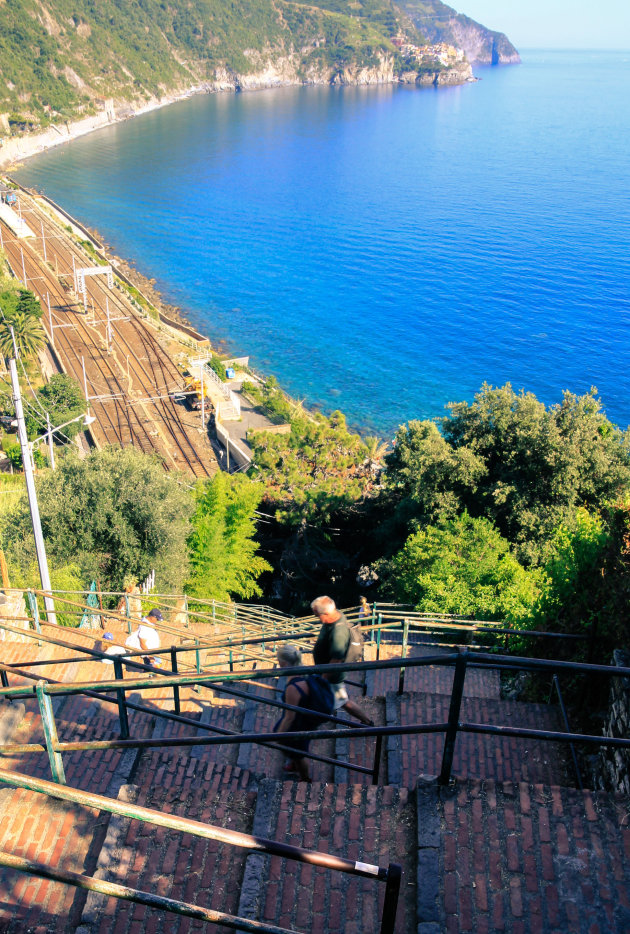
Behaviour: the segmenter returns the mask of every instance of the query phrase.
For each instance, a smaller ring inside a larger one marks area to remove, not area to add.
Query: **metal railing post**
[[[2,670],[0,673],[0,677],[2,686],[7,688],[10,687],[7,671]],[[7,697],[9,703],[13,703],[11,697]]]
[[[380,661],[381,634],[382,635],[381,631],[382,621],[382,614],[379,614],[378,617],[377,643],[376,656],[376,661]]]
[[[379,776],[382,751],[382,734],[378,734],[376,737],[374,764],[372,774],[372,784],[377,786]]]
[[[399,896],[402,872],[401,866],[397,864],[389,864],[387,875],[385,895],[384,900],[380,934],[394,934],[397,908]]]
[[[409,619],[404,617],[403,628],[402,646],[401,657],[406,659],[408,645],[409,623]],[[405,666],[400,668],[399,672],[398,695],[402,695],[404,688],[405,673],[406,669]]]
[[[558,676],[554,674],[553,681],[557,694],[561,712],[566,732],[569,733],[571,732],[566,709],[560,687]],[[569,742],[569,744],[579,789],[583,792],[583,783],[574,744]]]
[[[201,662],[200,651],[198,647],[199,645],[199,638],[195,638],[195,643],[197,647],[195,650],[196,666],[197,673],[200,674],[201,672]]]
[[[176,714],[180,714],[181,710],[180,699],[180,690],[178,685],[173,685],[174,711]],[[178,674],[178,670],[177,651],[175,646],[171,646],[170,652],[171,658],[171,666],[173,674]]]
[[[189,617],[189,612],[188,599],[187,595],[184,595],[184,606],[185,620],[184,624],[185,628],[189,628],[190,624]]]
[[[58,738],[51,699],[49,695],[45,693],[46,682],[42,680],[36,683],[36,690],[43,727],[45,739],[53,780],[59,784],[66,784],[66,778],[61,754],[56,750]]]
[[[126,702],[125,691],[121,688],[116,691],[119,716],[121,739],[128,739],[130,734],[129,729],[128,715]],[[113,659],[115,678],[117,680],[124,680],[123,664],[118,656],[114,656]]]
[[[451,775],[455,743],[458,731],[460,714],[467,664],[467,654],[460,648],[455,664],[455,671],[449,713],[448,726],[446,732],[441,772],[437,783],[444,785],[449,783]]]
[[[35,629],[40,636],[42,633],[39,615],[39,610],[36,595],[31,590],[27,590],[27,595],[33,624]],[[38,646],[42,646],[42,641],[38,641]]]
[[[125,603],[127,622],[128,634],[130,635],[132,631],[131,618],[131,614],[129,600],[129,596],[125,594]]]
[[[230,649],[229,652],[229,668],[230,672],[234,672],[233,660],[233,656],[232,649]]]

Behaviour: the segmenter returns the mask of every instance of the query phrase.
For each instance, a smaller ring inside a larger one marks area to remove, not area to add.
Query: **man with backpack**
[[[322,624],[321,629],[313,650],[313,657],[316,665],[344,662],[354,663],[363,659],[363,637],[355,627],[351,627],[345,615],[338,610],[334,601],[329,596],[322,596],[315,599],[311,604],[312,611]],[[335,698],[335,711],[342,709],[365,725],[374,725],[355,702],[349,699],[344,682],[345,672],[332,672],[323,676],[330,682]]]

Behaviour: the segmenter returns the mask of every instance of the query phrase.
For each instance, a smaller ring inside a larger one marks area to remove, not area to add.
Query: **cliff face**
[[[399,0],[398,5],[410,19],[416,28],[432,42],[443,42],[463,49],[469,62],[473,64],[495,65],[502,64],[517,64],[521,61],[518,51],[504,34],[490,30],[438,0]]]
[[[415,67],[401,68],[399,60],[392,54],[382,53],[375,64],[367,65],[349,63],[343,67],[312,63],[305,65],[299,56],[270,57],[265,61],[254,55],[256,70],[240,74],[226,69],[218,69],[214,80],[204,83],[203,89],[211,91],[226,90],[241,91],[295,85],[368,85],[397,83],[424,86],[439,86],[458,85],[475,80],[470,65],[459,50],[442,45],[440,59],[434,54],[413,63]]]

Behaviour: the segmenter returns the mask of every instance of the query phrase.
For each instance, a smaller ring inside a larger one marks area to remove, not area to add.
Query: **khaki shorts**
[[[336,684],[330,684],[334,697],[334,711],[338,710],[346,704],[349,698],[343,682]]]

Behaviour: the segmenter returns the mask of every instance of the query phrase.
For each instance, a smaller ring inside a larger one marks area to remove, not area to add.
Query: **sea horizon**
[[[476,69],[482,81],[461,87],[427,91],[392,86],[275,89],[254,94],[197,96],[75,140],[72,145],[31,158],[14,176],[22,183],[40,188],[87,226],[97,229],[116,254],[133,263],[192,324],[236,354],[249,354],[256,370],[275,375],[291,395],[327,412],[340,407],[353,427],[388,437],[409,418],[436,418],[449,401],[471,400],[484,381],[534,392],[547,405],[560,401],[563,389],[582,394],[596,384],[609,417],[623,428],[630,422],[629,262],[628,257],[627,129],[628,62],[609,61],[627,51],[523,50],[523,65]]]

